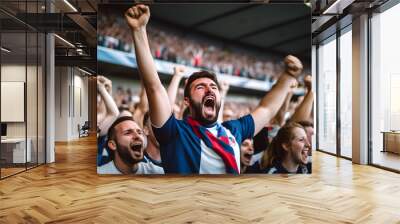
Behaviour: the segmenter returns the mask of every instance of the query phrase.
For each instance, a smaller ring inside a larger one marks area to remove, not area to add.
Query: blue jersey
[[[110,150],[108,149],[107,142],[107,136],[106,135],[98,137],[97,142],[98,151],[97,156],[97,166],[101,166],[111,161],[112,160],[110,156]]]
[[[191,127],[186,120],[178,120],[172,115],[161,128],[153,127],[154,134],[160,145],[160,150],[162,163],[165,173],[171,173],[190,174],[194,173],[203,174],[222,174],[226,173],[225,165],[222,159],[214,150],[209,148],[193,131]],[[232,147],[237,166],[240,167],[240,145],[245,139],[254,137],[254,120],[250,114],[239,119],[225,122],[221,124],[217,124],[206,128],[215,136],[217,136],[218,128],[223,127],[229,140],[229,145]]]

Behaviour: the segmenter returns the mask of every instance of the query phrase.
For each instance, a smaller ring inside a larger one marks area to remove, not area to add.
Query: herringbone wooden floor
[[[95,138],[84,138],[83,140],[66,144],[57,144],[56,153],[56,163],[40,167],[0,181],[0,223],[172,223],[381,223],[400,223],[400,175],[368,166],[351,165],[351,162],[318,152],[314,152],[314,173],[310,175],[278,176],[247,176],[233,177],[215,176],[167,177],[97,176],[95,167],[96,147]]]

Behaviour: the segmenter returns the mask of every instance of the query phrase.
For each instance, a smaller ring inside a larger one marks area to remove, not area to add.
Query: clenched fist
[[[289,73],[292,76],[296,78],[300,75],[303,69],[303,66],[301,62],[297,57],[291,55],[287,55],[284,60],[285,66],[286,67],[285,72]]]
[[[185,71],[185,66],[181,65],[178,65],[174,67],[174,75],[179,76],[183,76],[183,75]]]
[[[307,75],[304,79],[304,84],[308,91],[311,91],[312,87],[312,79],[311,75]]]
[[[228,92],[230,85],[228,80],[222,80],[220,83],[220,88],[221,92],[225,93],[226,94]]]
[[[125,19],[131,29],[134,31],[139,29],[145,27],[149,20],[150,16],[150,12],[149,7],[141,4],[139,5],[137,5],[130,8],[125,12]]]
[[[97,84],[98,88],[100,88],[105,87],[106,91],[111,94],[112,88],[112,84],[111,80],[110,80],[103,76],[99,75],[97,77]]]

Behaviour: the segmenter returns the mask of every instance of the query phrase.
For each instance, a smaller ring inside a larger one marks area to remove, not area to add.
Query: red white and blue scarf
[[[226,172],[233,174],[239,174],[239,170],[236,161],[233,148],[229,145],[229,139],[224,128],[219,124],[217,124],[217,136],[214,136],[207,128],[203,126],[197,121],[192,118],[193,117],[188,116],[187,119],[188,124],[192,127],[192,129],[198,138],[199,138],[204,142],[207,147],[211,149],[217,154],[221,157],[225,165]]]

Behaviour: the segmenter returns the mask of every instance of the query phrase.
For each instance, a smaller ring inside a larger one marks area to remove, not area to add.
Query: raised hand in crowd
[[[277,82],[272,88],[264,97],[261,101],[258,107],[251,113],[253,117],[255,125],[255,134],[257,134],[276,114],[283,104],[287,95],[291,90],[297,86],[297,79],[300,75],[302,71],[303,66],[300,60],[294,56],[289,55],[284,58],[285,66],[285,70]]]
[[[301,62],[297,57],[291,55],[287,55],[284,60],[285,66],[285,73],[289,74],[296,78],[298,78],[301,73],[303,69],[303,66]]]
[[[174,69],[173,76],[167,90],[168,95],[171,107],[172,107],[173,110],[174,105],[175,107],[176,99],[180,82],[183,76],[186,69],[185,70],[185,66],[179,65],[177,66],[175,66]]]
[[[284,126],[284,125],[286,121],[286,116],[288,112],[290,115],[289,109],[290,101],[293,95],[293,93],[291,90],[287,95],[283,104],[276,115],[273,121],[274,125],[276,125],[280,127]]]
[[[223,122],[224,111],[224,107],[226,99],[227,94],[229,90],[230,85],[228,80],[222,80],[220,83],[221,102],[221,105],[218,117],[218,122]]]
[[[111,93],[111,85],[112,87],[111,81],[103,76],[98,75],[97,80],[97,87],[101,101],[104,102],[105,112],[102,116],[101,120],[98,120],[98,127],[100,130],[100,136],[102,136],[106,135],[109,128],[116,118],[118,117],[119,113],[118,108],[110,93],[107,91],[107,87]],[[98,104],[98,107],[102,107],[101,105],[99,106]]]
[[[229,90],[230,85],[228,80],[222,80],[220,83],[220,85],[221,97],[225,97],[227,94]]]
[[[296,109],[292,117],[291,116],[291,121],[295,122],[306,121],[310,121],[311,119],[311,114],[313,105],[314,95],[311,86],[312,80],[311,75],[307,75],[304,79],[304,82],[306,87],[308,91],[303,100],[300,104]]]
[[[148,6],[142,5],[138,5],[130,8],[125,12],[125,18],[129,26],[132,30],[132,31],[136,31],[146,26],[149,20],[150,16],[150,12]]]
[[[149,108],[147,95],[144,87],[142,81],[141,83],[141,87],[139,95],[139,101],[134,112],[133,113],[133,117],[135,121],[142,121],[147,111],[148,113]],[[138,122],[139,126],[142,128],[143,128],[143,124],[142,122]]]
[[[104,85],[105,88],[107,92],[111,95],[112,95],[112,81],[107,78],[103,76],[99,76],[101,75],[97,76],[97,78],[98,82],[99,82]]]
[[[97,96],[97,123],[100,124],[106,116],[107,112],[106,107],[104,101],[102,97],[98,91]],[[103,83],[98,80],[100,79],[97,79],[97,86],[103,85]],[[99,91],[99,88],[98,89]]]
[[[149,104],[150,118],[152,124],[159,127],[165,123],[171,114],[172,111],[167,92],[160,81],[152,55],[149,46],[147,34],[145,28],[150,17],[150,12],[149,7],[141,4],[139,4],[128,9],[125,13],[125,19],[132,31],[132,37],[135,48],[135,53],[140,76],[146,92]]]
[[[308,76],[305,76],[304,80],[304,84],[307,90],[310,91],[312,90],[312,79],[311,75],[306,75]]]

